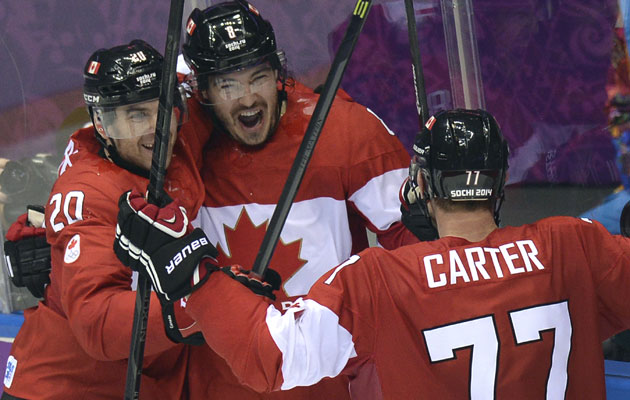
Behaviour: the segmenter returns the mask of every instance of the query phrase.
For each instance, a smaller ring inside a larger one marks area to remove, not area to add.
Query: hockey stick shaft
[[[414,81],[414,86],[416,102],[416,106],[419,120],[419,126],[421,131],[428,118],[428,109],[425,85],[424,76],[418,41],[413,0],[404,0],[405,4],[410,51],[412,63],[412,70]]]
[[[171,0],[169,15],[165,53],[160,90],[159,103],[154,144],[148,189],[148,201],[156,205],[162,197],[164,192],[163,188],[166,171],[170,133],[171,118],[176,87],[176,68],[183,12],[184,0]],[[137,283],[137,289],[130,349],[127,370],[125,393],[125,400],[138,399],[139,394],[148,317],[151,287],[147,278],[139,273]]]
[[[290,171],[279,200],[275,208],[252,269],[253,272],[260,276],[264,275],[272,256],[289,211],[310,160],[340,83],[349,60],[351,56],[372,4],[371,0],[358,0],[355,7],[347,29],[333,61],[322,91],[310,120],[303,139]]]

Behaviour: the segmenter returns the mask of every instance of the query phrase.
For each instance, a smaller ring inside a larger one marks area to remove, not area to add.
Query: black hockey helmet
[[[147,43],[141,40],[133,40],[128,44],[97,50],[89,58],[84,69],[84,99],[94,126],[96,138],[106,151],[108,157],[117,165],[139,175],[148,177],[149,172],[125,160],[118,152],[115,142],[109,139],[127,139],[154,133],[159,106],[158,102],[163,64],[163,56]],[[178,86],[173,102],[173,116],[170,123],[178,128],[187,120],[187,110],[184,90]]]
[[[491,114],[483,110],[473,110],[455,109],[441,112],[430,118],[415,139],[413,147],[414,154],[410,168],[410,182],[417,187],[416,177],[418,170],[422,173],[424,184],[423,190],[426,198],[441,198],[456,201],[468,201],[498,199],[494,217],[498,220],[498,212],[503,199],[509,152],[507,143],[502,134],[499,125]]]
[[[84,99],[87,107],[112,107],[130,104],[152,99],[158,98],[163,61],[162,55],[147,43],[141,40],[133,40],[129,44],[114,47],[110,49],[99,49],[89,57],[84,69]]]
[[[269,61],[274,69],[284,71],[284,54],[277,50],[276,40],[272,25],[260,15],[259,11],[252,5],[243,0],[237,0],[217,4],[209,7],[202,11],[197,8],[192,11],[186,25],[186,38],[183,47],[184,58],[195,75],[207,73],[219,73],[232,71],[265,61]]]
[[[84,99],[92,118],[97,114],[109,137],[116,138],[132,137],[144,134],[149,130],[157,118],[157,105],[155,101],[159,98],[163,61],[162,55],[147,43],[141,40],[133,40],[128,44],[95,51],[89,58],[84,69]],[[127,124],[127,129],[110,130],[106,129],[116,117],[116,108],[144,102],[149,103],[142,115],[146,117],[141,120],[139,118],[129,119],[136,122]],[[174,105],[179,111],[176,123],[180,125],[187,120],[187,113],[185,95],[182,89],[177,91],[174,100]]]

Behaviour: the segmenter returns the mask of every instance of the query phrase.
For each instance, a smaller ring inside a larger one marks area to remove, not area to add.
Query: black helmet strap
[[[99,152],[100,156],[109,160],[118,166],[136,175],[149,179],[150,174],[148,170],[145,170],[136,165],[125,160],[121,157],[113,141],[105,139],[97,130],[96,125],[94,122],[94,112],[92,107],[89,107],[88,110],[91,118],[95,136],[97,140],[102,146]]]

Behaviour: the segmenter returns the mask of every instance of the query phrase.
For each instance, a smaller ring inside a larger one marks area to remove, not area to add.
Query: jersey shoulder
[[[570,238],[581,237],[587,239],[593,236],[612,236],[600,222],[591,219],[566,216],[555,216],[545,218],[529,225],[537,230],[542,234],[547,234],[556,237],[572,237]]]

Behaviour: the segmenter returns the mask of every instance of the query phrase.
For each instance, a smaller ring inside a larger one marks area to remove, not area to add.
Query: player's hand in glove
[[[26,287],[33,296],[40,298],[44,296],[45,287],[50,283],[50,276],[51,265],[50,246],[46,241],[45,230],[42,226],[44,208],[39,206],[29,206],[29,211],[19,217],[10,227],[6,235],[6,240],[4,244],[4,249],[8,271],[12,281],[16,287]]]
[[[207,280],[211,266],[217,263],[200,262],[206,258],[215,258],[218,254],[216,248],[211,244],[200,228],[192,230],[184,208],[179,206],[177,200],[171,202],[162,208],[148,203],[140,193],[134,190],[123,194],[119,200],[119,210],[114,251],[121,262],[149,278],[156,293],[162,302],[172,302],[189,294]]]
[[[427,215],[426,210],[419,203],[419,195],[412,189],[408,177],[403,183],[400,190],[399,195],[401,203],[401,221],[405,227],[415,235],[420,241],[430,241],[439,238],[438,233],[432,223],[429,215]]]
[[[243,269],[239,264],[225,267],[219,269],[232,278],[244,285],[257,294],[265,296],[275,301],[276,297],[274,291],[280,289],[281,280],[280,275],[275,271],[271,269],[267,269],[263,278],[259,277],[251,271]]]

